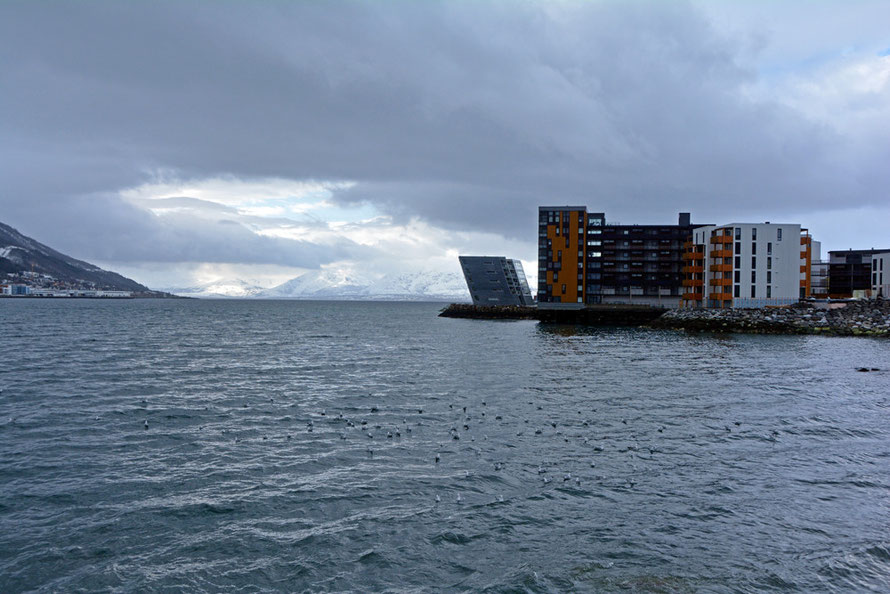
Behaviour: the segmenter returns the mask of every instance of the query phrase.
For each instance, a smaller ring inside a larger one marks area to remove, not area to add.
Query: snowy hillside
[[[255,297],[264,290],[264,288],[243,280],[233,279],[215,281],[191,287],[177,287],[163,289],[166,291],[173,294],[186,297],[209,298],[238,298]]]
[[[469,301],[469,296],[464,279],[460,274],[429,271],[388,275],[377,278],[365,275],[333,270],[319,270],[306,273],[281,285],[262,292],[257,296],[270,298],[382,300],[422,300]]]

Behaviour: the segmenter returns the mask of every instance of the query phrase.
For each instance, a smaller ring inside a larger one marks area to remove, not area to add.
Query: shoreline
[[[536,320],[540,322],[600,326],[633,326],[664,330],[680,330],[692,333],[716,332],[721,333],[795,335],[853,336],[890,338],[890,300],[880,299],[850,302],[834,309],[823,309],[810,302],[801,302],[795,305],[757,309],[665,309],[648,306],[618,305],[593,306],[572,310],[541,310],[534,307],[502,306],[475,306],[467,304],[450,304],[439,313],[439,317],[497,320]]]

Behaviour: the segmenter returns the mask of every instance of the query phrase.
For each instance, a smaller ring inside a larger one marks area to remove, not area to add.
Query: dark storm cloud
[[[222,174],[358,182],[334,197],[343,204],[362,200],[401,217],[420,216],[438,225],[527,236],[537,204],[579,203],[633,220],[661,219],[689,209],[699,217],[720,219],[731,203],[734,214],[880,202],[887,183],[887,145],[861,146],[861,139],[808,119],[790,108],[751,99],[745,88],[757,81],[755,73],[738,64],[736,44],[718,37],[695,9],[685,3],[359,2],[235,3],[39,3],[17,2],[0,7],[3,131],[0,170],[5,186],[0,205],[24,226],[69,239],[72,210],[92,229],[117,224],[105,241],[120,257],[131,256],[120,235],[169,240],[190,259],[213,251],[236,259],[279,261],[274,250],[289,249],[219,227],[198,227],[193,241],[207,244],[197,254],[175,240],[193,221],[146,223],[144,211],[93,196],[140,184],[157,168],[173,169],[184,178]],[[873,156],[859,161],[843,157],[853,153]]]

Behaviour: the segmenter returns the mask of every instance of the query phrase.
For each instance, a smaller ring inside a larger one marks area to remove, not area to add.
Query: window
[[[559,250],[557,252],[557,259],[560,260],[562,259],[562,252],[563,251]]]
[[[739,270],[735,270],[734,275],[734,281],[735,283],[739,283],[740,281],[740,272]]]
[[[751,265],[752,269],[756,269],[756,256],[752,256],[752,263]]]
[[[752,270],[751,273],[751,283],[755,283],[756,281],[756,271]]]
[[[734,285],[734,297],[739,298],[740,296],[740,286],[738,285]]]
[[[561,287],[561,292],[564,294],[566,291],[566,284],[562,284]]]
[[[767,260],[767,269],[770,270],[771,270],[772,257],[768,257]]]
[[[752,242],[751,249],[752,254],[756,254],[757,253],[756,248],[756,242]]]
[[[553,283],[558,282],[558,272],[554,272],[553,275]]]
[[[583,256],[583,251],[578,251],[578,258],[582,258]]]
[[[757,236],[757,229],[758,228],[754,227],[752,229],[752,240],[756,240]]]
[[[769,286],[767,286],[766,291],[766,296],[767,298],[771,298],[771,287]]]
[[[771,277],[771,271],[767,271],[767,275],[766,280],[767,283],[771,283],[772,282]]]
[[[736,254],[740,254],[741,252],[741,242],[736,242],[735,245],[735,252]]]
[[[783,229],[779,228],[777,230],[777,241],[782,241],[782,230]]]
[[[741,265],[741,257],[739,256],[735,256],[735,259],[734,266],[736,269],[740,269]]]
[[[740,239],[741,237],[741,228],[735,228],[735,237],[736,239]]]
[[[772,254],[772,242],[768,242],[767,245],[767,254],[770,255]]]
[[[751,299],[756,298],[756,287],[752,285],[751,288]]]

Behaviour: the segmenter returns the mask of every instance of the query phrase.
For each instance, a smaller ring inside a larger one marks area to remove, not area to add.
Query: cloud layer
[[[0,149],[2,219],[80,257],[122,262],[229,262],[312,268],[338,261],[378,260],[400,256],[354,240],[330,223],[369,221],[368,233],[422,228],[441,238],[440,256],[462,244],[453,233],[493,234],[529,243],[521,257],[532,259],[535,209],[540,203],[584,204],[627,222],[674,220],[677,211],[693,211],[694,220],[774,219],[811,210],[886,208],[890,174],[890,60],[868,44],[890,45],[871,32],[854,51],[845,46],[828,53],[807,36],[807,15],[784,14],[802,40],[776,54],[770,31],[732,32],[714,10],[680,2],[345,2],[293,3],[5,3],[0,10],[0,56],[3,62],[0,108],[6,115]],[[819,62],[792,67],[779,61],[786,54],[799,63],[806,47],[821,52]],[[857,14],[890,17],[880,4],[864,3]],[[831,14],[819,9],[813,32],[823,31]]]

